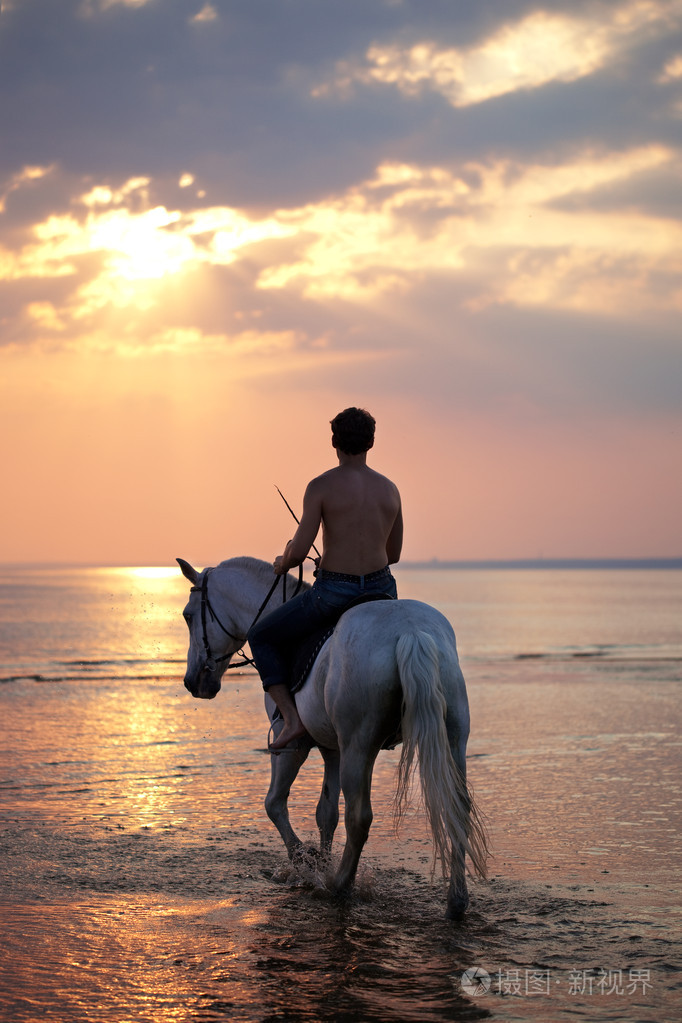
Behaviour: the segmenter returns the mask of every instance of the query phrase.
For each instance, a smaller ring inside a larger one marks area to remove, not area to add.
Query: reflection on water
[[[679,864],[682,847],[679,671],[675,661],[570,656],[573,646],[613,643],[621,651],[632,638],[648,651],[655,648],[653,628],[616,635],[609,611],[591,631],[560,633],[557,616],[546,608],[534,633],[528,621],[517,646],[504,631],[509,657],[488,649],[489,622],[473,627],[492,581],[480,579],[477,598],[465,606],[466,579],[434,591],[456,623],[466,658],[472,717],[469,774],[492,833],[491,882],[472,884],[473,908],[462,926],[445,922],[443,885],[430,877],[431,846],[420,812],[414,811],[397,839],[390,819],[397,751],[380,755],[372,785],[375,817],[355,896],[345,904],[327,897],[320,873],[293,873],[261,805],[270,778],[262,695],[255,675],[231,675],[217,701],[192,701],[180,681],[187,634],[180,615],[188,585],[174,576],[121,570],[37,571],[0,591],[5,621],[0,642],[9,681],[0,686],[0,869],[3,961],[9,966],[0,983],[0,1018],[19,1021],[238,1020],[517,1020],[673,1019],[679,986]],[[538,969],[551,971],[549,992],[472,998],[461,990],[461,971],[477,965],[504,978]],[[651,986],[628,995],[570,992],[573,972],[648,970]],[[314,751],[294,789],[292,812],[301,835],[313,839],[321,765]],[[492,616],[518,618],[510,593],[528,610],[546,583],[518,578],[488,591]],[[670,625],[663,612],[657,640],[668,648],[675,645]],[[60,682],[30,682],[38,664]],[[428,579],[414,578],[412,595],[424,597]]]
[[[489,1014],[466,1002],[451,971],[460,971],[462,961],[442,923],[435,922],[435,935],[430,939],[422,921],[419,952],[414,949],[415,932],[410,926],[402,938],[396,920],[387,919],[380,909],[375,922],[364,907],[362,913],[309,900],[299,891],[278,893],[256,913],[241,905],[244,895],[214,900],[209,911],[205,902],[188,900],[168,910],[146,897],[69,906],[54,904],[43,908],[41,951],[37,961],[27,962],[24,948],[7,948],[16,957],[15,992],[11,1002],[5,1001],[6,1018],[87,1019],[171,1021],[178,1019],[311,1020],[410,1020],[479,1019]],[[7,919],[9,933],[33,937],[38,929],[35,909],[13,909]],[[248,894],[252,901],[260,897],[255,891]]]
[[[607,658],[676,659],[678,680],[682,658],[682,571],[613,570],[604,572],[591,570],[447,571],[414,571],[397,569],[400,595],[426,601],[439,608],[454,625],[464,662],[538,655],[564,659],[591,653]]]
[[[423,600],[439,608],[454,623],[463,664],[541,657],[557,659],[595,656],[607,661],[671,662],[679,680],[682,661],[682,571],[415,571],[396,568],[400,596]],[[179,613],[187,599],[188,584],[176,568],[32,568],[12,569],[0,567],[0,680],[41,679],[47,680],[176,677],[183,672],[187,636]]]
[[[473,908],[465,923],[456,927],[442,919],[442,893],[421,874],[392,867],[365,869],[357,895],[345,905],[329,899],[309,885],[276,883],[271,868],[278,854],[271,844],[226,840],[217,832],[200,846],[161,834],[118,833],[107,839],[93,828],[74,831],[60,843],[62,873],[45,871],[39,899],[20,887],[13,904],[3,908],[4,950],[13,967],[11,983],[0,995],[7,1019],[71,1021],[93,1018],[113,1021],[199,1019],[326,1021],[470,1020],[484,1018],[546,1020],[673,1019],[675,941],[645,896],[634,913],[627,911],[629,891],[619,886],[563,885],[554,878],[537,885],[499,878],[475,888]],[[506,999],[494,990],[480,1000],[465,996],[460,985],[463,971],[476,966],[502,978],[543,970],[551,980],[550,991]],[[578,972],[596,976],[602,969],[645,972],[651,982],[644,996],[571,995],[571,977]],[[23,836],[23,851],[39,862],[38,836]]]
[[[186,651],[179,612],[186,598],[187,584],[174,569],[80,568],[38,568],[4,569],[0,568],[0,680],[63,680],[76,677],[86,682],[115,676],[121,678],[178,676]]]
[[[261,806],[269,775],[261,694],[255,677],[235,678],[212,704],[194,702],[169,681],[44,685],[0,688],[11,736],[2,763],[0,858],[5,961],[13,964],[0,995],[8,1019],[74,1021],[92,1017],[117,1023],[129,1020],[403,1020],[528,1019],[665,1019],[674,998],[680,839],[679,709],[667,684],[641,702],[637,683],[593,688],[579,677],[546,682],[536,677],[499,685],[474,677],[470,687],[476,728],[468,767],[473,785],[489,819],[495,853],[490,883],[472,885],[473,909],[459,928],[444,921],[444,891],[430,876],[431,845],[418,812],[396,840],[390,818],[396,753],[380,757],[373,783],[374,821],[355,896],[347,905],[327,898],[322,880],[292,873]],[[573,970],[648,969],[657,986],[627,1018],[608,998],[568,996]],[[472,1000],[461,992],[461,972],[474,965],[493,973],[538,967],[552,971],[552,995]],[[313,753],[294,792],[293,815],[303,835],[314,836],[314,807],[321,775],[319,754]]]

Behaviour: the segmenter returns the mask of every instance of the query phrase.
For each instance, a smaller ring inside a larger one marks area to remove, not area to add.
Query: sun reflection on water
[[[177,579],[178,575],[178,571],[177,567],[163,566],[140,566],[142,567],[102,569],[95,569],[96,572],[119,574],[127,578],[146,580],[169,579]]]

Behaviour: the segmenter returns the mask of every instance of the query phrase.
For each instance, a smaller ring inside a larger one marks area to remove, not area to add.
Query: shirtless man
[[[313,479],[306,488],[300,525],[282,554],[274,560],[274,571],[278,576],[303,563],[314,542],[321,524],[323,532],[323,550],[313,587],[270,613],[253,626],[247,638],[264,687],[276,703],[285,724],[270,750],[277,753],[306,734],[286,679],[287,659],[286,649],[313,632],[317,625],[334,622],[351,602],[363,593],[381,593],[396,598],[396,585],[388,565],[399,562],[402,546],[403,526],[400,496],[395,484],[367,466],[367,452],[374,444],[375,419],[365,410],[349,407],[332,420],[332,442],[338,458],[338,466]]]

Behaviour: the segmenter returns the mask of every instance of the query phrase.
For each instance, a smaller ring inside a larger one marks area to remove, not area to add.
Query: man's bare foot
[[[300,719],[298,722],[290,725],[285,724],[282,730],[278,736],[268,747],[271,752],[279,752],[297,740],[302,738],[308,734]]]

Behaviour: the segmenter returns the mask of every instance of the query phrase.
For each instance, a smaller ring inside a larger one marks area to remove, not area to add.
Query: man
[[[287,683],[287,650],[313,632],[318,624],[333,623],[353,600],[365,593],[381,593],[396,598],[396,584],[388,566],[399,561],[402,546],[403,526],[400,495],[395,484],[367,466],[367,453],[374,444],[375,420],[365,409],[347,408],[332,420],[332,442],[340,464],[311,481],[305,491],[300,525],[283,552],[274,562],[274,571],[278,576],[302,564],[313,544],[321,524],[323,532],[323,550],[312,588],[279,607],[256,623],[249,632],[248,641],[264,687],[277,704],[284,721],[282,730],[269,749],[276,754],[306,734]]]

